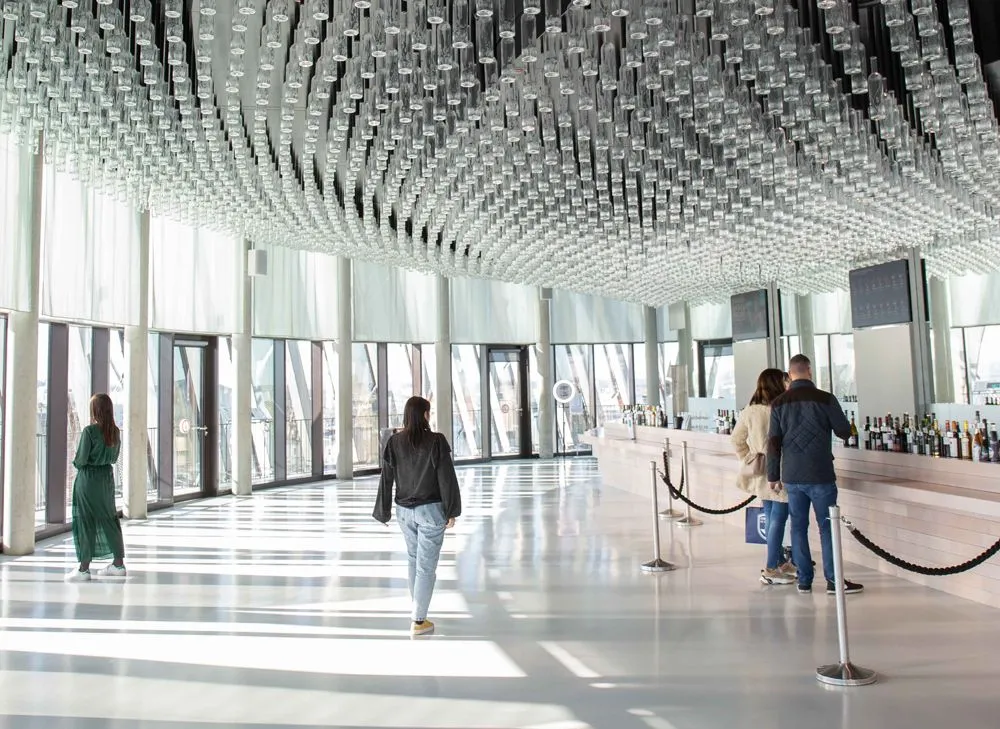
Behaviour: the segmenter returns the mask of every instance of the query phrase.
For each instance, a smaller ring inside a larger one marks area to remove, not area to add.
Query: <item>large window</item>
[[[659,344],[660,378],[660,394],[661,406],[669,412],[673,413],[673,403],[674,385],[671,367],[677,365],[679,361],[680,346],[678,342],[665,342]]]
[[[3,530],[2,524],[4,484],[4,473],[5,469],[4,458],[5,437],[6,387],[5,377],[6,373],[6,344],[7,322],[6,315],[0,314],[0,535]]]
[[[407,400],[414,395],[414,356],[417,349],[414,345],[408,344],[388,343],[386,347],[386,363],[387,381],[386,386],[388,417],[388,427],[393,428],[400,428],[403,423],[403,411]]]
[[[285,342],[285,392],[287,475],[290,478],[310,475],[312,471],[312,341],[290,341]]]
[[[830,335],[830,369],[832,381],[832,393],[843,402],[857,395],[855,372],[855,364],[853,334]]]
[[[42,322],[38,328],[38,385],[37,389],[38,411],[36,430],[36,515],[35,522],[37,527],[44,526],[46,522],[47,488],[48,482],[48,411],[50,324]]]
[[[218,488],[220,492],[233,490],[233,460],[235,433],[233,425],[234,397],[236,382],[236,372],[231,338],[220,338],[218,344],[218,409],[219,413],[218,434]]]
[[[120,509],[124,500],[125,466],[126,461],[127,437],[124,431],[125,412],[127,408],[127,395],[125,386],[126,376],[126,363],[124,330],[116,329],[110,331],[108,371],[108,395],[112,400],[114,407],[115,420],[119,427],[123,429],[122,438],[122,451],[114,470],[116,498]]]
[[[735,399],[735,364],[732,341],[705,341],[698,343],[700,365],[699,370],[699,376],[700,396],[704,398],[719,399]]]
[[[160,336],[156,333],[149,333],[148,338],[147,423],[148,440],[147,449],[148,472],[147,491],[147,501],[152,502],[158,501],[159,447],[159,405],[160,401],[159,386],[159,356]]]
[[[420,375],[421,395],[431,403],[431,411],[430,422],[432,430],[438,431],[438,408],[448,406],[447,401],[443,402],[438,399],[438,392],[436,362],[436,352],[433,344],[419,345],[421,374]]]
[[[453,409],[453,451],[456,459],[482,458],[482,376],[480,358],[482,349],[477,345],[454,345],[452,349]]]
[[[631,344],[599,344],[594,346],[594,373],[595,387],[598,405],[597,412],[597,426],[608,422],[620,420],[623,407],[634,403],[633,392],[633,373]]]
[[[339,373],[338,366],[338,356],[335,342],[323,342],[323,369],[322,378],[323,388],[322,392],[323,404],[323,437],[324,473],[329,474],[336,473],[339,447],[337,421],[337,389]]]
[[[957,374],[964,375],[965,386],[955,393],[964,395],[964,401],[979,405],[985,404],[988,397],[991,404],[1000,394],[1000,325],[968,327],[961,330],[963,334],[961,347],[955,347],[953,353]],[[964,362],[960,367],[959,362]]]
[[[83,429],[90,423],[90,410],[89,405],[92,394],[93,373],[92,368],[93,346],[93,330],[89,327],[69,326],[68,331],[68,349],[67,372],[68,381],[67,440],[66,456],[67,460],[65,499],[68,507],[72,502],[72,486],[77,472],[72,463]]]
[[[274,341],[267,339],[254,339],[252,343],[252,376],[251,431],[253,447],[252,479],[255,483],[273,480],[274,476],[275,431],[275,394]]]
[[[352,347],[353,366],[352,371],[353,380],[352,395],[354,461],[355,466],[377,466],[379,461],[378,375],[378,346],[373,343],[355,343]]]
[[[567,381],[573,385],[574,395],[571,401],[565,404],[557,403],[556,410],[556,418],[557,450],[561,453],[590,451],[590,446],[582,443],[581,436],[595,425],[594,411],[593,346],[573,344],[553,346],[555,357],[555,381]]]

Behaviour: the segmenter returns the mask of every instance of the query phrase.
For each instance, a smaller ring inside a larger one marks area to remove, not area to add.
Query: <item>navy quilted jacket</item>
[[[835,396],[817,388],[810,380],[795,380],[786,392],[772,401],[767,456],[767,475],[769,483],[780,481],[787,484],[834,484],[836,479],[833,461],[831,432],[844,440],[850,437],[850,424]]]

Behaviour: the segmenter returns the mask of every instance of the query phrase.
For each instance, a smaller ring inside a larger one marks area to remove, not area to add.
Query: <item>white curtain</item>
[[[260,245],[259,248],[267,252],[267,276],[254,277],[254,332],[255,336],[307,340],[333,340],[337,338],[338,296],[337,257],[320,253],[296,250],[280,246]]]
[[[690,307],[690,324],[692,340],[728,339],[732,337],[732,326],[730,302],[726,301],[725,303],[707,303]]]
[[[849,293],[844,290],[838,290],[833,292],[812,294],[813,318],[813,328],[815,334],[826,334],[849,333],[853,331]]]
[[[678,340],[678,331],[670,328],[670,305],[665,305],[657,308],[657,333],[659,342],[673,342]]]
[[[552,299],[551,342],[560,344],[644,342],[644,314],[642,305],[628,303],[597,296],[554,290]]]
[[[243,253],[241,241],[234,237],[204,228],[197,228],[152,214],[150,220],[150,307],[152,328],[165,331],[213,334],[230,334],[238,329],[241,312],[237,312],[236,285]]]
[[[353,265],[353,339],[357,342],[376,342],[429,343],[437,340],[437,282],[435,276],[369,262],[354,260]]]
[[[43,172],[42,208],[41,314],[48,317],[115,325],[136,324],[138,317],[138,288],[137,263],[139,244],[139,217],[135,208],[92,189],[67,174],[46,163]]]
[[[951,326],[979,326],[1000,324],[1000,274],[992,273],[980,275],[969,275],[950,278],[950,299],[952,318]]]
[[[452,343],[457,344],[530,344],[538,341],[539,289],[535,287],[481,279],[455,278],[451,281],[450,309]]]
[[[24,310],[29,306],[31,234],[30,228],[32,176],[33,163],[30,151],[15,144],[5,135],[0,135],[0,309]]]

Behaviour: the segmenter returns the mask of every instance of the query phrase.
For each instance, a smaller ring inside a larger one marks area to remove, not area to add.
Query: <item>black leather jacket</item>
[[[413,449],[404,433],[397,433],[390,437],[383,452],[381,477],[373,517],[384,524],[390,520],[393,501],[397,506],[409,508],[432,503],[441,503],[447,520],[460,516],[462,507],[460,490],[451,456],[451,449],[444,435],[439,433],[429,433],[426,442]],[[393,488],[395,484],[395,496],[393,500]]]

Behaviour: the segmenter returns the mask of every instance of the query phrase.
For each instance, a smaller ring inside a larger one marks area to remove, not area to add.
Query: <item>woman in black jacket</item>
[[[381,478],[373,518],[385,524],[389,523],[394,500],[397,519],[406,542],[409,566],[408,583],[413,604],[412,635],[425,635],[434,632],[434,626],[426,617],[436,580],[436,571],[446,529],[452,528],[461,512],[461,497],[448,442],[443,434],[433,432],[429,426],[430,403],[422,397],[411,397],[404,407],[403,430],[391,436],[383,452]]]

